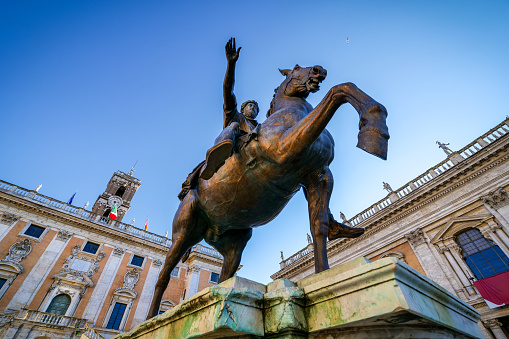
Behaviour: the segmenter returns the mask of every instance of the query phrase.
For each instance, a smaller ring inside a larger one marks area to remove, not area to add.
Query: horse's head
[[[320,89],[319,84],[326,78],[327,72],[325,69],[318,65],[310,67],[303,68],[297,65],[291,70],[289,69],[280,70],[281,74],[285,75],[286,78],[278,89],[283,91],[282,95],[289,96],[306,98],[311,93],[317,92]]]

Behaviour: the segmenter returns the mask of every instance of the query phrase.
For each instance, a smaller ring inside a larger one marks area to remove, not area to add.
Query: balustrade
[[[68,327],[77,328],[84,328],[86,324],[86,319],[71,317],[43,312],[33,310],[23,309],[17,314],[12,318],[17,319],[25,320],[47,324],[52,325]]]
[[[457,166],[448,158],[435,166],[425,173],[396,190],[394,192],[398,198],[402,198],[412,193],[455,166]],[[482,149],[509,133],[508,118],[506,120],[460,150],[457,153],[465,159],[469,158]],[[351,218],[348,222],[353,226],[357,226],[392,204],[391,200],[386,197]],[[285,267],[296,261],[309,253],[307,247],[292,256],[282,261],[281,266]]]

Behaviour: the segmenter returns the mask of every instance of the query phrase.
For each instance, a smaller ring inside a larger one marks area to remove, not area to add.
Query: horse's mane
[[[274,88],[274,94],[272,100],[270,104],[269,110],[267,112],[266,116],[267,118],[271,116],[274,112],[275,101],[277,90],[278,92],[279,87],[278,86],[275,90]]]

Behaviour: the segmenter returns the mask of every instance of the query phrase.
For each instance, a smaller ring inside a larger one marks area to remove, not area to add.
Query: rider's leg
[[[218,250],[224,258],[221,274],[219,280],[221,282],[230,278],[235,274],[240,264],[242,253],[247,243],[252,235],[252,228],[244,229],[229,230],[215,239],[217,240],[206,239],[206,241]]]
[[[329,268],[327,256],[326,242],[327,240],[329,224],[329,202],[333,185],[333,178],[327,166],[309,174],[303,183],[305,189],[308,202],[308,208],[310,223],[310,229],[312,234],[315,259],[315,273],[321,272]]]
[[[207,151],[205,164],[200,174],[200,178],[207,180],[210,179],[225,162],[231,155],[234,149],[235,140],[240,131],[240,126],[237,122],[233,122],[223,130],[219,136],[215,141],[215,145]]]
[[[198,217],[196,200],[194,191],[191,191],[180,204],[173,221],[172,238],[172,245],[166,257],[164,265],[160,273],[155,287],[154,294],[147,318],[148,319],[158,315],[160,304],[163,294],[167,287],[170,279],[171,273],[187,250],[202,240],[206,232],[206,226],[198,221]]]
[[[339,222],[335,220],[329,208],[329,229],[328,236],[329,240],[332,240],[340,238],[355,238],[365,233],[363,228],[354,228]]]

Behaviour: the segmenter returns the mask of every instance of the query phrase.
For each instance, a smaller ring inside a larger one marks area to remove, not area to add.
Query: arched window
[[[71,302],[71,298],[69,295],[65,294],[61,294],[53,298],[50,304],[46,310],[46,313],[50,313],[60,315],[65,315],[66,312]]]
[[[103,217],[109,217],[111,210],[111,208],[107,208],[103,214]]]
[[[117,190],[115,194],[115,195],[120,197],[122,198],[125,192],[125,188],[124,186],[120,186]]]
[[[463,250],[463,256],[466,262],[478,280],[490,277],[503,272],[509,271],[509,259],[498,246],[492,241],[484,237],[478,229],[471,229],[458,235],[456,239],[457,242]]]

